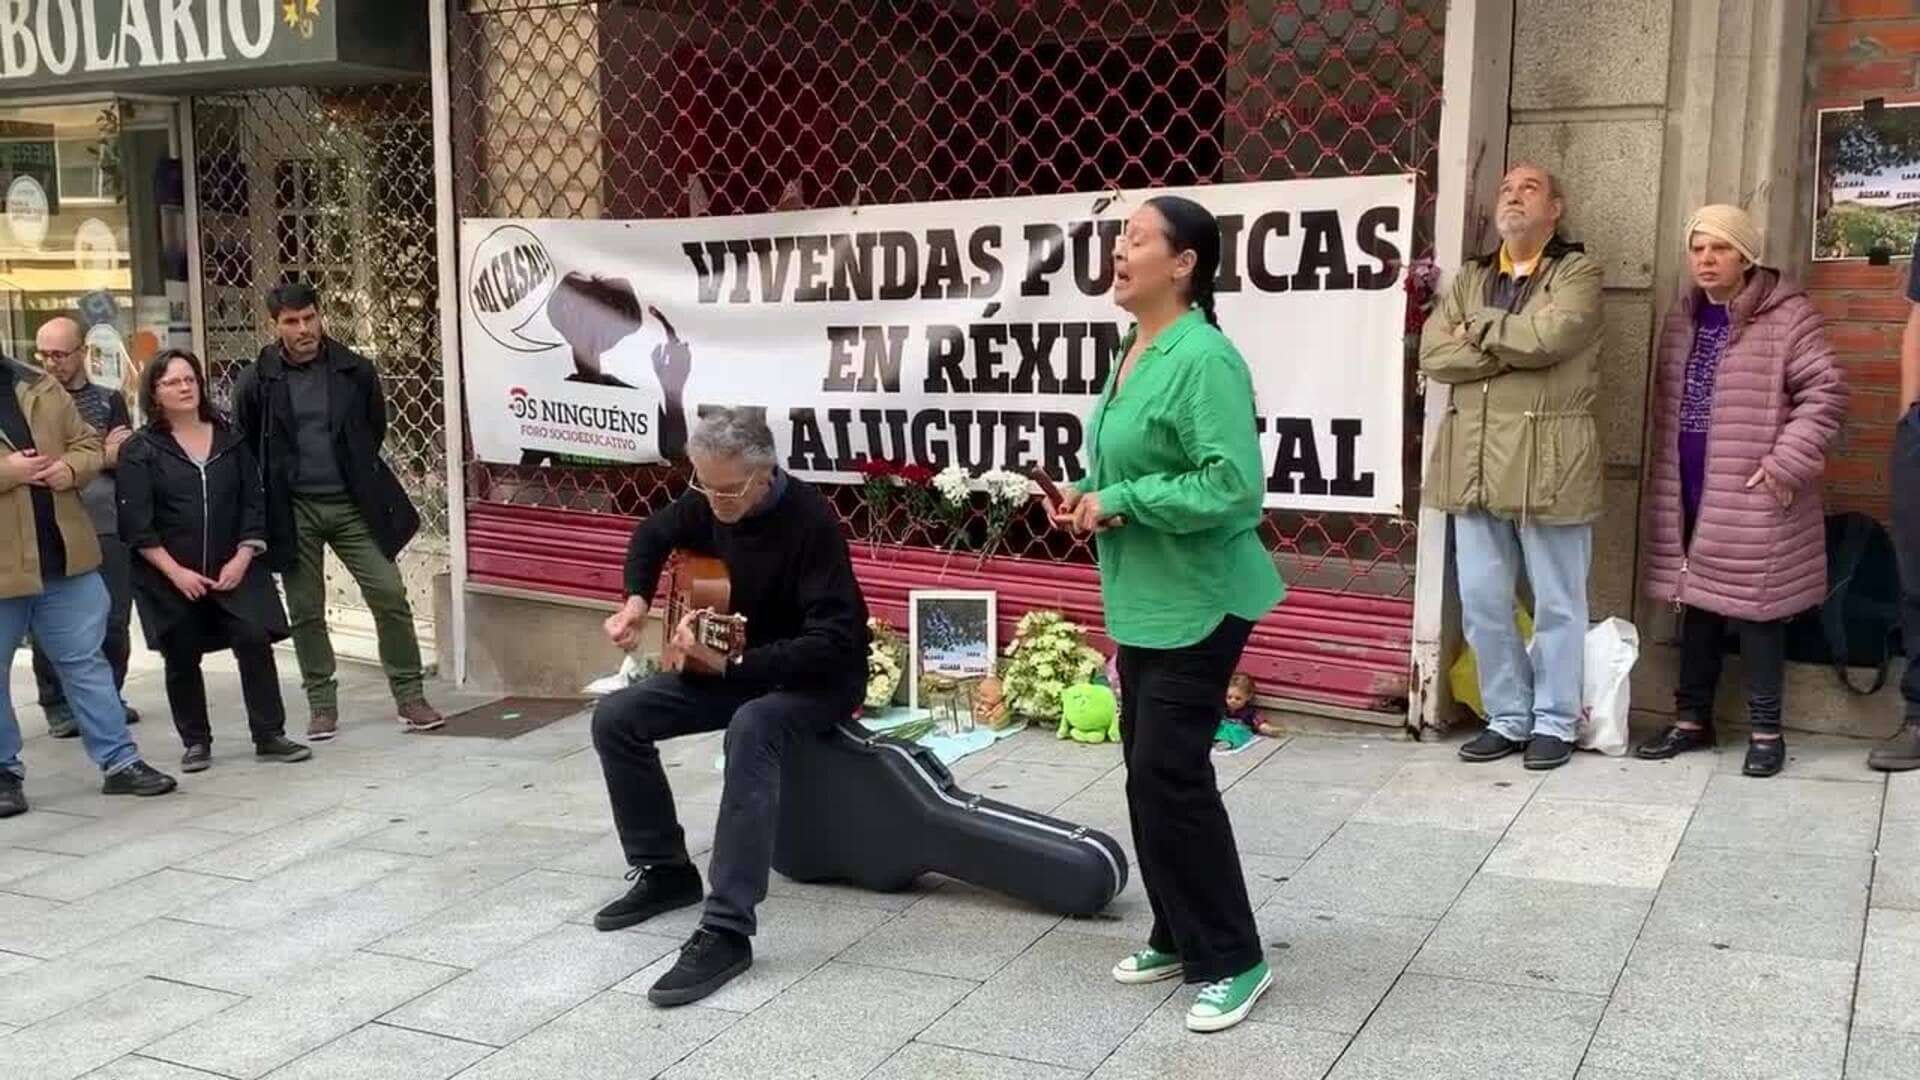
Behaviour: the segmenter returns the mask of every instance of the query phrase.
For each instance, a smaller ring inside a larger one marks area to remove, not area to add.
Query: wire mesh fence
[[[1445,0],[1014,0],[949,3],[816,0],[744,4],[680,0],[640,3],[466,1],[450,19],[457,202],[462,217],[656,218],[1413,171],[1419,176],[1414,255],[1430,255]],[[1406,516],[1270,512],[1262,534],[1295,583],[1383,596],[1411,596],[1420,423],[1413,378],[1406,379]],[[687,478],[666,467],[514,467],[468,461],[471,496],[476,500],[640,516],[683,492]],[[873,486],[843,485],[830,491],[851,540],[936,547],[955,543],[956,534],[914,512],[912,498],[874,500]],[[1056,560],[1091,561],[1086,544],[1052,529],[1032,509],[1006,526],[1001,551]],[[984,500],[959,530],[961,546],[982,545],[994,523]]]
[[[431,105],[425,83],[341,88],[282,88],[194,98],[193,109],[203,307],[209,369],[216,395],[224,404],[235,376],[273,336],[265,294],[284,281],[304,281],[318,287],[327,333],[372,360],[380,371],[389,417],[385,454],[422,513],[422,533],[400,561],[417,617],[431,614],[431,577],[447,568],[447,506],[441,346],[439,339]],[[349,578],[336,564],[328,576],[334,603],[362,607]]]

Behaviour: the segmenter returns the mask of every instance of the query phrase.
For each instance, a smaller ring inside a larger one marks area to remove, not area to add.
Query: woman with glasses
[[[290,636],[286,614],[266,566],[256,558],[266,547],[265,499],[257,464],[241,435],[211,407],[199,359],[187,351],[169,350],[155,357],[142,373],[140,398],[148,424],[126,444],[117,483],[121,539],[135,552],[134,596],[149,645],[164,657],[166,692],[185,751],[182,771],[199,772],[210,766],[212,736],[201,662],[205,653],[231,649],[237,662],[257,758],[292,763],[310,758],[310,749],[285,737],[285,712],[271,645]]]

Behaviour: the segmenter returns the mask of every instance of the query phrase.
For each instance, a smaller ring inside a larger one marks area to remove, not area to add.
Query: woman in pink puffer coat
[[[1746,670],[1751,736],[1743,772],[1750,776],[1774,776],[1785,762],[1785,744],[1780,732],[1785,620],[1822,602],[1826,592],[1825,531],[1821,487],[1827,449],[1839,429],[1848,394],[1825,337],[1822,318],[1802,290],[1759,262],[1761,238],[1746,213],[1732,206],[1709,206],[1696,213],[1686,230],[1692,286],[1665,321],[1658,345],[1652,411],[1653,442],[1644,512],[1647,592],[1681,612],[1681,662],[1674,724],[1635,751],[1640,758],[1659,759],[1716,745],[1712,713],[1725,636],[1737,634]]]

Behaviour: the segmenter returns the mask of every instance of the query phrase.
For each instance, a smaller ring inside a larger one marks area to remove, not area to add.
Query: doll
[[[1256,685],[1252,677],[1243,672],[1237,672],[1230,679],[1226,695],[1225,712],[1216,731],[1214,746],[1215,753],[1230,754],[1246,749],[1260,731],[1260,724],[1254,704]]]

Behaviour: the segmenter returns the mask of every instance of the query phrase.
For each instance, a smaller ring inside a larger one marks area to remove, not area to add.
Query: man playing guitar
[[[636,648],[662,571],[674,554],[716,558],[725,568],[734,613],[744,618],[744,647],[728,651],[729,628],[690,611],[678,620],[663,655],[669,670],[603,699],[594,712],[593,730],[632,887],[595,916],[596,928],[615,931],[702,901],[702,879],[690,859],[657,747],[660,739],[726,729],[724,783],[710,865],[712,886],[699,927],[682,948],[678,962],[648,992],[655,1005],[681,1005],[702,999],[751,966],[756,906],[766,895],[778,818],[782,756],[791,740],[825,730],[860,707],[866,683],[867,611],[835,513],[811,486],[782,472],[763,412],[720,408],[701,418],[687,444],[695,478],[693,490],[638,525],[630,541],[625,570],[626,603],[604,624],[608,637],[624,651]]]

